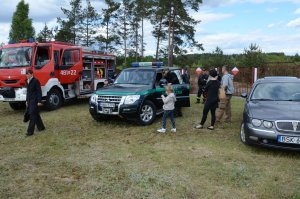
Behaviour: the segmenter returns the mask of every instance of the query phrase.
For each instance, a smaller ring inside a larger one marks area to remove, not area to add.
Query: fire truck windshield
[[[29,66],[31,62],[32,56],[32,47],[16,47],[14,48],[5,48],[1,49],[0,54],[0,68],[5,68],[18,67]]]

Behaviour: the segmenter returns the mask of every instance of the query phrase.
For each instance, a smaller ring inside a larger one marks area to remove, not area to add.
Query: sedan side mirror
[[[242,93],[241,96],[243,98],[247,98],[248,97],[247,93]]]

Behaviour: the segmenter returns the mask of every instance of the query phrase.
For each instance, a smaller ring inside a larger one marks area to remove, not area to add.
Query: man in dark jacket
[[[30,136],[34,134],[35,126],[36,126],[39,131],[45,130],[45,127],[39,113],[39,107],[37,106],[41,106],[42,94],[40,83],[37,79],[33,77],[33,72],[32,70],[28,70],[26,74],[27,74],[27,86],[26,103],[29,115],[29,123],[26,136]]]
[[[176,74],[174,74],[176,73],[168,69],[167,68],[164,72],[164,76],[168,83],[175,84],[179,84],[179,80]]]
[[[204,89],[206,85],[208,79],[208,75],[206,71],[205,70],[203,74],[199,75],[198,82],[198,88],[197,99],[196,103],[200,103],[201,94],[202,96],[203,94],[203,103],[205,102],[206,98],[206,96],[204,92]]]

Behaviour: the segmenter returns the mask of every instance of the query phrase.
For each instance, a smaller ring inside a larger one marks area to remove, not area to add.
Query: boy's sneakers
[[[159,133],[165,133],[167,131],[165,130],[167,129],[161,128],[157,130]]]
[[[172,128],[171,131],[172,133],[176,133],[176,128]]]

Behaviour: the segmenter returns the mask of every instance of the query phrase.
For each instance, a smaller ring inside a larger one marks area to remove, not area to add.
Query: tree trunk
[[[175,11],[173,11],[172,26],[172,39],[171,43],[170,58],[170,66],[173,67],[173,60],[174,48],[174,44],[175,28],[174,24],[175,18]]]
[[[158,57],[160,42],[160,38],[162,26],[162,22],[163,16],[162,14],[160,17],[159,26],[159,28],[157,38],[156,54],[155,59],[156,57],[156,61],[158,61]]]
[[[109,25],[109,20],[107,20],[106,25],[106,41],[105,46],[106,44],[105,48],[105,52],[107,55],[108,51],[108,41],[109,43],[108,39],[109,29],[108,31]]]
[[[168,66],[170,67],[172,66],[171,49],[171,18],[173,14],[173,8],[171,5],[170,9],[169,16],[168,36]]]
[[[127,38],[127,34],[126,27],[127,29],[126,24],[126,17],[124,17],[124,58],[125,56],[124,61],[125,67],[127,64],[127,43],[126,45]]]
[[[138,59],[138,23],[136,23],[135,26],[135,49],[136,47],[135,52],[135,59],[137,63]]]
[[[141,56],[143,59],[144,55],[144,25],[143,27],[144,23],[143,20],[144,22],[144,17],[142,17],[141,21],[142,25],[141,23],[142,28],[142,32],[141,45]]]

